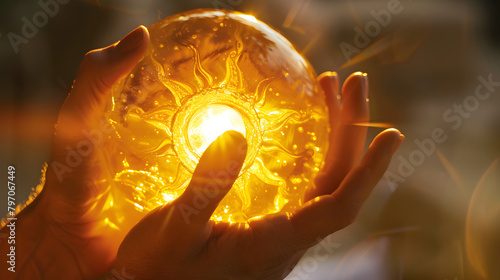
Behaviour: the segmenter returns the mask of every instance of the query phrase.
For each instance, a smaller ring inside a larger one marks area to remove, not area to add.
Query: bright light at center
[[[219,136],[225,132],[230,130],[234,130],[239,132],[246,136],[246,132],[244,122],[240,114],[235,110],[228,106],[219,104],[212,104],[198,111],[191,120],[188,127],[188,131],[189,143],[194,150],[200,156],[210,144]]]

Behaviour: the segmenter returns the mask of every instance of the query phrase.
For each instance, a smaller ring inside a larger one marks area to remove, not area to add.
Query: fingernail
[[[241,133],[234,131],[227,131],[218,137],[214,142],[210,144],[201,157],[195,172],[201,176],[210,177],[213,175],[219,176],[221,172],[233,178],[237,177],[243,165],[247,151],[247,143],[244,137]]]
[[[122,54],[128,53],[136,48],[141,45],[143,41],[145,36],[144,35],[146,31],[146,27],[145,27],[141,25],[132,31],[128,34],[121,40],[117,43],[116,47],[116,51]]]
[[[363,73],[363,79],[364,89],[363,91],[366,102],[369,102],[368,94],[369,94],[368,86],[369,82],[368,75],[367,73]]]
[[[405,135],[401,134],[400,135],[396,142],[395,143],[393,148],[393,152],[391,153],[395,153],[398,149],[404,140],[405,139]]]
[[[318,76],[318,79],[322,79],[320,78],[324,77],[330,78],[338,76],[336,72],[329,71],[325,71],[327,72],[324,72]]]
[[[337,88],[338,89],[339,82],[338,73],[334,72],[327,71],[319,75],[317,79],[320,84],[320,88],[324,90],[329,89],[332,93],[336,93],[336,97],[329,94],[328,95],[327,93],[325,97],[327,102],[331,102],[330,98],[335,98],[340,99],[340,94],[339,96]]]
[[[360,72],[355,72],[348,77],[342,89],[342,93],[343,95],[349,92],[354,92],[354,93],[358,92],[362,93],[358,96],[353,96],[353,98],[361,98],[367,101],[368,101],[368,77],[366,73]],[[346,95],[342,97],[346,98]]]

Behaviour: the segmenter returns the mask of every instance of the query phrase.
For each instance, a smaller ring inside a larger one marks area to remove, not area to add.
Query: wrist
[[[35,279],[33,275],[39,275],[41,279],[83,279],[76,257],[69,247],[65,245],[48,231],[49,230],[43,229],[43,236],[31,251],[31,257],[26,264],[26,276],[30,276],[22,279]]]
[[[82,279],[80,271],[75,258],[70,249],[58,240],[55,236],[51,235],[49,230],[41,224],[41,219],[35,212],[28,215],[21,215],[22,211],[13,221],[15,225],[15,243],[11,244],[4,242],[0,245],[1,259],[8,257],[3,263],[7,263],[12,269],[0,271],[0,278],[5,279],[28,279],[32,280],[43,279]],[[11,229],[6,227],[1,230],[1,234],[5,234],[5,231]],[[7,255],[8,252],[15,257],[13,258]],[[13,260],[10,264],[6,262]]]
[[[78,268],[71,253],[67,247],[51,235],[46,223],[46,209],[43,197],[44,190],[38,195],[14,217],[9,219],[5,219],[5,224],[0,230],[0,261],[4,264],[0,273],[1,279],[78,279]]]
[[[2,279],[11,279],[17,276],[19,269],[26,261],[29,257],[30,251],[41,239],[40,231],[42,227],[43,222],[41,218],[43,217],[36,207],[40,198],[36,198],[13,217],[7,217],[2,220],[2,227],[0,230],[0,259],[3,264],[0,274]],[[22,208],[19,204],[16,209]],[[8,266],[4,268],[5,264]]]

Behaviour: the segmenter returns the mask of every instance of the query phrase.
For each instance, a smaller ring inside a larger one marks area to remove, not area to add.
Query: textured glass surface
[[[115,150],[108,157],[112,179],[110,202],[121,213],[109,218],[110,222],[119,226],[130,212],[144,213],[179,196],[186,187],[202,152],[217,136],[228,130],[235,130],[244,134],[249,144],[247,157],[239,177],[212,217],[215,220],[242,222],[250,218],[280,211],[296,209],[301,203],[306,188],[322,166],[327,143],[328,123],[324,96],[319,93],[314,71],[309,64],[282,35],[252,16],[239,13],[216,10],[197,10],[165,18],[150,27],[151,43],[148,52],[131,73],[114,86],[107,114],[116,132],[111,141]]]

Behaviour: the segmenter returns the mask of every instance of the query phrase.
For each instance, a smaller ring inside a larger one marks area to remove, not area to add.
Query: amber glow
[[[230,130],[234,130],[246,135],[245,125],[243,120],[237,111],[225,105],[214,104],[208,107],[200,109],[194,116],[190,122],[188,128],[188,136],[190,145],[200,156],[211,143],[216,140],[216,138],[225,132]]]
[[[284,37],[254,17],[235,12],[226,12],[214,10],[196,10],[164,19],[150,27],[151,42],[149,51],[131,73],[114,86],[112,98],[109,103],[107,116],[116,131],[109,146],[120,148],[119,156],[114,153],[108,156],[112,176],[110,197],[119,214],[108,219],[115,224],[122,224],[128,217],[128,213],[145,213],[178,197],[186,187],[202,153],[210,143],[227,130],[236,130],[244,135],[248,144],[248,152],[239,178],[216,210],[212,218],[219,221],[242,222],[250,218],[280,211],[296,209],[302,202],[303,194],[322,165],[327,146],[328,124],[324,97],[319,93],[314,70]]]

